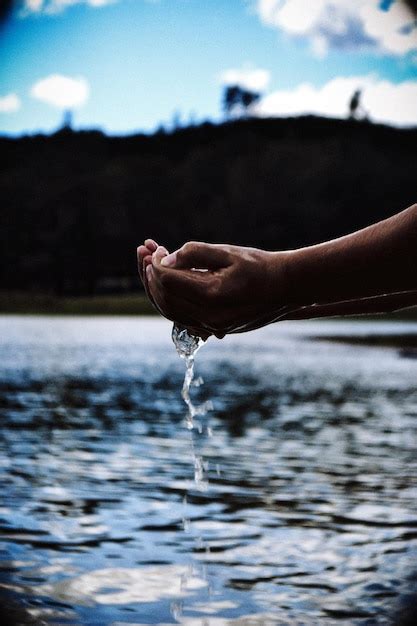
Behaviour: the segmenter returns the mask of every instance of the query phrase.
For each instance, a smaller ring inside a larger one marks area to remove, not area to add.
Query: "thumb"
[[[224,246],[214,244],[210,244],[198,242],[187,242],[178,250],[164,257],[161,261],[161,265],[177,269],[189,269],[193,268],[200,269],[218,269],[229,265],[229,253]]]

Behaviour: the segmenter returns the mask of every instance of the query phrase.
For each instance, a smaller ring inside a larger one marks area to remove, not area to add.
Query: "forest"
[[[307,116],[281,119],[241,119],[216,125],[209,123],[174,130],[120,137],[110,137],[98,131],[74,131],[67,127],[52,135],[39,135],[0,139],[1,172],[0,177],[0,255],[1,289],[48,293],[59,295],[86,295],[135,291],[139,289],[136,267],[136,247],[147,237],[153,237],[171,250],[189,240],[235,243],[272,249],[289,249],[314,243],[347,233],[393,214],[416,201],[417,161],[417,129],[400,129],[352,119],[338,120]]]

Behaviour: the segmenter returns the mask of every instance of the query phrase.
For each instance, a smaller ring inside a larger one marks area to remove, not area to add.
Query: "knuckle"
[[[190,241],[185,243],[182,247],[180,251],[187,255],[195,252],[198,246],[198,243],[194,241]]]

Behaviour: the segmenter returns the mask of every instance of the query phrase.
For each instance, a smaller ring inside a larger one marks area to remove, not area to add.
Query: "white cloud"
[[[35,98],[58,108],[78,108],[85,104],[89,96],[89,84],[83,77],[73,78],[57,74],[53,74],[37,82],[32,86],[30,94]]]
[[[417,125],[417,80],[411,80],[396,84],[372,75],[351,77],[337,77],[318,88],[310,83],[304,83],[291,90],[278,90],[264,97],[255,108],[256,114],[262,116],[284,116],[289,115],[312,114],[343,118],[347,116],[349,102],[354,90],[362,89],[362,105],[372,121],[405,126]]]
[[[24,5],[24,9],[28,12],[37,12],[41,11],[44,3],[44,0],[25,0]]]
[[[67,8],[74,5],[83,3],[95,8],[96,8],[111,4],[119,0],[24,0],[23,9],[23,15],[38,13],[45,13],[50,14],[59,13],[63,11]]]
[[[0,113],[13,113],[19,110],[21,106],[21,102],[19,98],[15,93],[11,93],[6,95],[7,96],[0,97]]]
[[[381,0],[255,0],[255,8],[261,20],[265,25],[276,28],[296,37],[303,37],[309,39],[316,54],[323,56],[329,48],[355,49],[374,48],[393,55],[402,55],[412,51],[417,51],[417,25],[404,5],[398,0],[394,0],[386,11],[381,8]]]
[[[239,69],[227,69],[220,73],[218,77],[220,83],[224,85],[238,85],[244,88],[255,91],[261,91],[266,88],[270,81],[270,71],[263,69],[254,67],[250,65],[245,65]]]
[[[393,3],[388,11],[382,11],[371,2],[364,2],[360,10],[360,15],[367,33],[381,43],[381,47],[387,51],[394,54],[401,55],[411,51],[417,51],[417,30],[415,22],[413,28],[409,13],[405,6],[397,1]]]

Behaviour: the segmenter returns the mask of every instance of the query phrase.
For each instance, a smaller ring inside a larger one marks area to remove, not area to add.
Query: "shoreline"
[[[57,296],[49,294],[17,292],[0,292],[0,314],[29,315],[156,315],[156,312],[144,293],[133,293],[117,295],[71,296]]]

